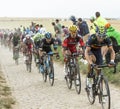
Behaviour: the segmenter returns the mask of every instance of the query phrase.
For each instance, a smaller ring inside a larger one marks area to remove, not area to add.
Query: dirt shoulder
[[[5,78],[1,69],[1,65],[0,67],[0,109],[12,109],[15,104],[15,100],[13,96],[12,95],[10,88],[7,83]]]
[[[84,106],[84,109],[101,109],[101,107],[97,99],[94,105],[90,105],[88,101],[86,93],[84,87],[85,89],[85,76],[81,75],[82,83],[82,87],[81,94],[79,95],[75,92],[74,84],[71,90],[68,89],[65,82],[64,76],[64,72],[63,65],[55,64],[57,63],[54,64],[55,68],[55,83],[53,87],[51,87],[48,81],[45,83],[44,84],[42,76],[39,72],[38,74],[38,70],[34,64],[32,66],[32,72],[30,73],[26,71],[26,68],[21,54],[19,61],[19,65],[15,65],[15,63],[12,58],[12,52],[7,49],[3,48],[5,47],[0,47],[0,52],[1,50],[0,56],[0,60],[2,69],[4,73],[6,80],[11,88],[12,94],[15,97],[16,101],[16,107],[13,109],[83,109]],[[111,109],[120,109],[120,89],[112,85],[110,85],[111,97]]]

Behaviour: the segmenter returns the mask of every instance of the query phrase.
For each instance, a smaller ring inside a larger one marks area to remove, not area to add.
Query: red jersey
[[[71,52],[72,53],[77,52],[77,47],[76,49],[77,44],[80,44],[81,47],[85,46],[84,45],[83,39],[81,37],[77,36],[74,38],[73,38],[70,36],[65,39],[64,40],[62,44],[63,47],[70,50]]]

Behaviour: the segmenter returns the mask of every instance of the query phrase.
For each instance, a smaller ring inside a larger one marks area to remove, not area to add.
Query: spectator
[[[56,26],[55,22],[52,22],[52,24],[54,28],[56,40],[58,41],[58,45],[61,45],[61,41],[62,43],[61,38],[61,31],[57,25]]]
[[[59,19],[56,19],[56,24],[59,28],[61,31],[62,27],[60,23],[59,24]]]
[[[64,38],[69,36],[69,30],[67,26],[66,28],[63,24],[62,28],[62,32],[61,36],[64,37]]]
[[[79,34],[83,37],[84,42],[86,42],[87,41],[89,36],[90,36],[89,31],[88,25],[87,22],[82,20],[82,18],[78,18],[78,20],[77,25],[79,30]]]
[[[40,26],[40,34],[44,35],[46,33],[46,29],[44,28],[42,24]]]

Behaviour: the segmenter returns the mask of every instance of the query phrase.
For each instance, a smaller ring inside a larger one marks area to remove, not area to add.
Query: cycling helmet
[[[76,20],[75,16],[72,15],[70,18],[71,21],[76,22]]]
[[[72,32],[77,32],[77,26],[73,25],[69,27],[69,31]]]
[[[52,36],[53,35],[49,32],[47,32],[46,34],[45,32],[45,37],[46,39],[50,39]]]
[[[31,35],[30,34],[26,34],[25,38],[26,37],[28,39],[30,39]]]
[[[102,26],[98,28],[98,32],[97,35],[101,38],[105,38],[106,36],[106,31],[105,27]]]

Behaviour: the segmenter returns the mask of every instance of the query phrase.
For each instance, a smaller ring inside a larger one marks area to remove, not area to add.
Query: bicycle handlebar
[[[44,55],[53,55],[58,54],[60,53],[49,52],[50,53],[43,52]]]
[[[97,65],[92,68],[98,69],[101,69],[105,67],[114,67],[116,65],[104,64],[102,65]]]

